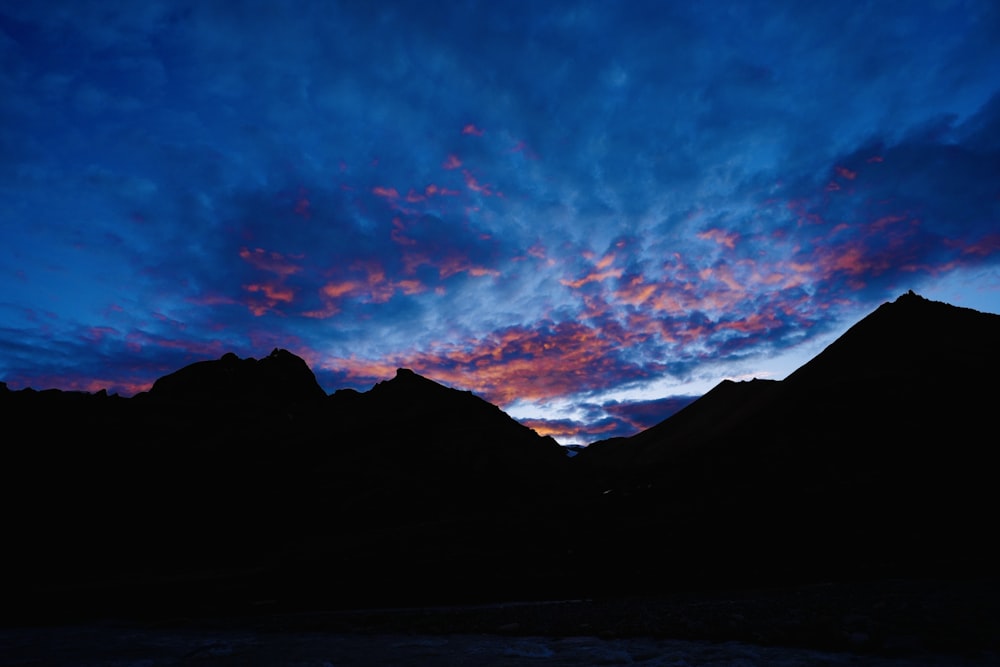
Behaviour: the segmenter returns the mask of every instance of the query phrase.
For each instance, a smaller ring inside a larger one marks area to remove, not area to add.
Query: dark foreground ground
[[[456,607],[348,611],[280,616],[258,620],[262,628],[323,630],[358,634],[367,632],[468,633],[556,636],[561,637],[586,635],[604,638],[645,637],[718,641],[738,641],[766,645],[895,654],[911,652],[1000,652],[1000,582],[994,580],[917,582],[901,580],[844,584],[820,584],[783,589],[734,590],[725,592],[691,593],[645,598],[517,603]]]
[[[0,665],[146,665],[380,665],[585,665],[589,664],[702,665],[936,665],[1000,666],[1000,581],[986,580],[916,582],[901,580],[845,584],[821,584],[791,588],[679,594],[649,598],[511,603],[474,606],[323,611],[295,614],[262,611],[237,617],[146,619],[142,621],[91,620],[84,623],[11,625],[0,630]]]

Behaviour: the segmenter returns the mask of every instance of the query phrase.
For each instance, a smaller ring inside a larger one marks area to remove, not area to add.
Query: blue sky
[[[168,371],[230,351],[258,358],[281,346],[307,359],[324,389],[369,388],[404,366],[449,386],[471,390],[563,444],[585,443],[650,427],[724,378],[783,377],[879,304],[911,289],[929,298],[1000,313],[1000,7],[993,1],[919,2],[422,2],[0,1],[0,378],[12,388],[102,389],[131,396]]]

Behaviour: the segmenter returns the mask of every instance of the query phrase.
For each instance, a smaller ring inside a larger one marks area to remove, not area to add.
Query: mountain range
[[[185,614],[615,596],[845,580],[995,576],[999,553],[993,535],[1000,500],[994,462],[1000,364],[1000,316],[931,301],[910,292],[879,307],[785,380],[725,381],[663,422],[633,436],[592,443],[574,456],[472,393],[446,387],[404,368],[365,392],[344,389],[326,395],[303,359],[281,348],[260,359],[225,356],[195,363],[157,380],[149,391],[135,396],[0,387],[0,409],[5,425],[3,479],[6,615]]]

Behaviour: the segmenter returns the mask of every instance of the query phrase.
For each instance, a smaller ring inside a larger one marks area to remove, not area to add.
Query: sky
[[[0,378],[11,388],[58,388],[135,395],[167,372],[230,352],[258,359],[281,347],[307,360],[325,390],[370,388],[403,366],[448,386],[473,392],[560,444],[585,444],[651,427],[724,379],[783,378],[877,306],[911,289],[924,297],[1000,313],[1000,6],[993,0],[893,2],[439,1],[45,0],[0,0]]]

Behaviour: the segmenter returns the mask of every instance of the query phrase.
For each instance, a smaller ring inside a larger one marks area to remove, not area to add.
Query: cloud
[[[699,396],[676,395],[646,401],[620,402],[605,403],[602,407],[606,412],[623,420],[633,428],[633,434],[656,425],[679,411],[696,400]]]
[[[499,402],[571,400],[589,406],[544,427],[570,434],[624,433],[641,419],[607,395],[722,372],[721,366],[771,357],[836,331],[845,317],[906,291],[994,269],[998,256],[1000,99],[994,73],[1000,58],[1000,13],[991,1],[904,8],[875,5],[853,8],[789,2],[754,4],[445,2],[434,11],[410,2],[246,4],[157,0],[139,8],[109,0],[80,3],[55,0],[0,9],[0,190],[7,216],[0,230],[0,277],[17,288],[0,297],[4,377],[90,386],[94,377],[131,388],[189,361],[231,350],[246,357],[284,346],[308,358],[327,389],[370,386],[403,365]]]

